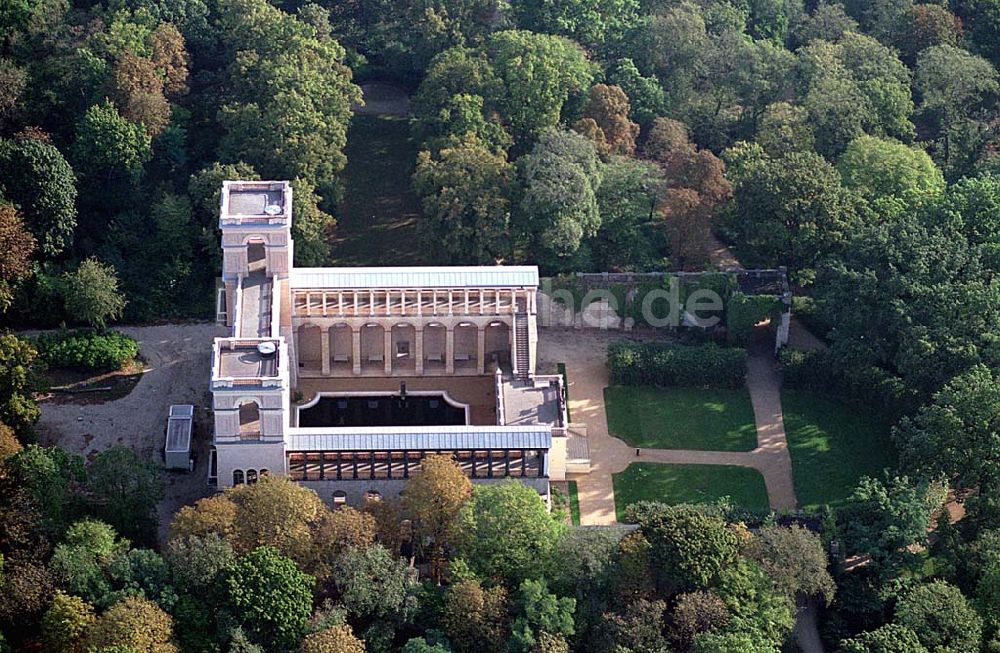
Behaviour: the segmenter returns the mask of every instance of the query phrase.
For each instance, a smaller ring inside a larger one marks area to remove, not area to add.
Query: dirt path
[[[785,437],[780,401],[780,381],[773,367],[773,360],[766,349],[754,349],[749,364],[747,381],[757,424],[758,447],[749,452],[723,452],[642,448],[638,459],[634,447],[609,434],[602,390],[608,385],[606,362],[607,343],[618,336],[613,332],[561,329],[546,329],[541,332],[541,348],[544,359],[565,362],[567,367],[569,408],[573,421],[586,423],[591,457],[591,473],[571,476],[577,483],[583,525],[610,524],[617,522],[612,477],[635,461],[682,464],[731,465],[755,468],[763,474],[771,508],[778,510],[793,509],[796,505],[790,458]]]

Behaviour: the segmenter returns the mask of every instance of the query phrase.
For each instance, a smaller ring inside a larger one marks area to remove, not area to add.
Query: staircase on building
[[[519,313],[515,315],[515,327],[516,375],[519,379],[526,381],[529,377],[529,363],[530,359],[528,329],[528,318],[526,314]]]

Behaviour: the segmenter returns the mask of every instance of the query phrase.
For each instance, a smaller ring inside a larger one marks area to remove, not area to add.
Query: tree
[[[150,135],[154,136],[162,132],[170,120],[171,108],[164,94],[164,80],[150,59],[125,52],[115,65],[113,74],[116,100],[121,115],[130,120],[144,126]]]
[[[775,158],[768,156],[755,144],[729,150],[725,155],[729,178],[733,184],[733,198],[724,218],[747,248],[754,265],[786,264],[799,269],[812,267],[823,256],[839,249],[857,218],[856,202],[843,186],[838,171],[815,152],[794,152]]]
[[[13,558],[4,561],[3,575],[0,579],[0,622],[7,624],[37,623],[38,619],[49,603],[54,590],[52,574],[41,564],[27,559]]]
[[[364,653],[365,649],[363,641],[355,637],[349,624],[331,627],[306,636],[301,645],[300,653]]]
[[[631,155],[635,150],[635,141],[639,133],[639,125],[629,120],[630,108],[629,98],[619,86],[597,84],[590,88],[588,101],[583,112],[583,118],[593,120],[599,130],[600,141],[607,146],[602,153],[605,157],[609,154]]]
[[[597,235],[588,242],[594,268],[604,270],[621,269],[639,271],[650,269],[659,262],[662,245],[662,240],[653,225],[653,216],[658,194],[664,182],[660,170],[652,163],[625,157],[614,157],[602,166],[601,183],[596,194],[596,198],[601,219],[601,225]]]
[[[95,258],[89,258],[80,263],[75,272],[68,272],[63,275],[65,309],[66,313],[103,330],[108,321],[120,318],[127,302],[119,291],[117,273],[113,267],[101,262]]]
[[[13,140],[0,140],[0,193],[18,207],[24,219],[24,224],[34,237],[40,253],[47,257],[57,256],[72,245],[76,219],[77,180],[73,170],[58,149],[51,144],[35,138],[20,137]],[[8,214],[5,218],[5,238],[12,238],[7,233],[11,218]]]
[[[914,89],[920,98],[919,110],[935,128],[935,136],[940,146],[939,157],[945,168],[954,165],[953,159],[973,159],[977,153],[965,151],[953,152],[952,142],[964,139],[963,132],[973,125],[987,119],[983,114],[1000,89],[997,72],[990,62],[960,48],[949,45],[935,45],[918,54],[913,83]]]
[[[795,601],[777,589],[773,581],[757,563],[746,558],[738,558],[736,562],[721,571],[717,591],[732,616],[731,634],[757,643],[762,652],[779,648],[791,633],[795,620]],[[704,646],[706,639],[715,638],[714,634],[704,634],[695,638]],[[705,646],[702,650],[713,650]]]
[[[232,565],[236,558],[232,546],[217,533],[210,533],[203,536],[195,536],[177,537],[170,539],[164,553],[164,557],[170,567],[173,579],[179,589],[200,596],[211,595],[217,591],[222,574]]]
[[[81,597],[89,603],[101,607],[109,607],[117,597],[112,597],[113,588],[105,573],[105,567],[110,560],[126,552],[129,548],[129,542],[118,538],[113,528],[107,524],[93,519],[84,519],[75,523],[68,529],[62,542],[56,546],[49,565],[59,585],[73,595]]]
[[[903,61],[912,66],[916,61],[918,54],[929,47],[940,45],[960,46],[963,31],[961,21],[945,7],[932,4],[917,4],[908,8],[899,27],[894,36],[894,44],[900,52]]]
[[[492,153],[475,136],[467,135],[459,144],[442,149],[436,157],[426,150],[420,152],[413,178],[414,189],[421,198],[424,215],[428,223],[426,230],[427,239],[446,261],[475,264],[493,264],[510,254],[510,200],[514,171],[504,152]]]
[[[267,650],[287,650],[297,645],[304,632],[306,623],[312,606],[312,587],[314,579],[299,570],[291,559],[283,557],[276,549],[264,546],[256,549],[240,557],[232,566],[225,580],[226,602],[236,619],[255,641],[260,642]]]
[[[83,638],[96,620],[95,612],[92,606],[80,598],[57,591],[50,606],[45,613],[41,623],[42,637],[46,650],[56,653],[80,653]]]
[[[707,514],[697,508],[688,506],[671,506],[647,502],[632,505],[625,518],[632,523],[638,523],[641,531],[651,545],[654,565],[661,575],[661,582],[668,587],[684,591],[709,587],[724,569],[735,561],[738,551],[738,537],[720,517]]]
[[[976,50],[983,56],[989,59],[996,65],[1000,65],[1000,19],[1000,5],[994,0],[957,0],[951,5],[961,19]]]
[[[103,451],[97,455],[88,467],[86,485],[99,514],[120,532],[134,541],[152,541],[157,528],[156,506],[163,495],[163,486],[158,466],[151,462],[141,459],[129,448],[118,446]]]
[[[189,58],[185,45],[185,41],[180,31],[171,22],[161,22],[151,33],[149,38],[151,54],[151,61],[158,73],[164,78],[164,92],[168,97],[174,98],[188,93]]]
[[[502,579],[513,585],[519,584],[522,580],[539,576],[563,530],[561,526],[549,513],[535,490],[513,480],[497,484],[476,486],[471,499],[462,508],[460,513],[461,533],[458,549],[474,570],[484,578]]]
[[[909,628],[893,623],[889,623],[876,629],[845,640],[841,644],[840,653],[928,653],[927,649],[922,645],[914,632]]]
[[[292,234],[295,244],[295,254],[296,262],[304,266],[320,266],[329,263],[330,251],[329,239],[332,235],[336,224],[336,218],[318,208],[321,198],[317,195],[315,185],[303,178],[297,178],[291,182],[293,193],[293,209]]]
[[[0,313],[4,312],[10,305],[13,299],[13,290],[18,282],[31,274],[32,270],[31,258],[36,248],[36,239],[26,227],[20,213],[12,205],[0,204]]]
[[[645,599],[640,599],[627,605],[617,613],[606,613],[603,617],[601,651],[617,651],[628,650],[637,653],[659,653],[670,649],[663,632],[663,625],[666,603],[661,600],[650,601]]]
[[[749,545],[749,556],[758,562],[774,581],[777,588],[794,601],[799,594],[822,597],[828,606],[834,598],[835,584],[827,569],[829,563],[820,536],[798,525],[787,527],[771,526],[763,527]]]
[[[666,95],[658,80],[651,76],[643,76],[632,59],[623,58],[615,61],[607,71],[608,82],[621,88],[629,99],[631,110],[629,117],[641,125],[648,125],[657,117],[665,113],[666,107]]]
[[[693,592],[681,594],[677,597],[677,601],[671,613],[669,630],[673,641],[684,650],[688,649],[699,634],[712,631],[722,630],[729,624],[731,617],[728,609],[722,599],[712,592],[698,590]]]
[[[935,580],[927,584],[916,586],[900,597],[895,610],[895,622],[912,630],[923,645],[930,651],[950,651],[972,653],[980,650],[982,627],[982,620],[958,588],[942,580]]]
[[[524,188],[516,226],[522,237],[529,243],[536,258],[545,268],[559,270],[569,267],[585,238],[591,237],[597,233],[601,223],[596,200],[596,190],[600,185],[600,169],[594,146],[583,135],[552,130],[543,134],[531,152],[519,159],[519,169]]]
[[[345,506],[336,510],[325,512],[315,529],[314,538],[322,560],[325,565],[332,565],[340,555],[353,548],[364,549],[374,545],[376,538],[376,519],[371,514]]]
[[[888,197],[897,197],[911,205],[918,205],[935,198],[945,191],[945,181],[943,175],[928,155],[920,148],[870,136],[861,136],[850,143],[836,164],[845,186],[873,200]]]
[[[321,187],[345,166],[346,158],[343,153],[351,105],[361,100],[360,89],[352,83],[351,71],[344,63],[345,49],[333,39],[318,37],[312,27],[261,0],[224,0],[220,3],[218,27],[230,52],[230,63],[223,76],[227,80],[226,99],[217,119],[226,130],[219,147],[223,159],[247,161],[268,178],[304,179]]]
[[[538,33],[559,34],[570,38],[593,50],[598,50],[620,40],[627,31],[639,23],[640,3],[635,0],[553,0],[541,3],[524,0],[515,0],[510,4],[518,27]]]
[[[76,488],[83,477],[83,459],[58,447],[42,447],[32,444],[10,457],[5,464],[11,478],[30,495],[41,514],[40,524],[53,537],[61,535],[69,523],[75,519],[80,509]]]
[[[483,651],[487,653],[497,653],[503,649],[506,640],[507,602],[507,593],[500,585],[485,590],[477,581],[465,580],[450,586],[446,593],[440,619],[440,623],[456,653],[471,653],[475,651]]]
[[[28,75],[26,69],[10,59],[0,58],[0,122],[16,110],[20,98],[26,87]]]
[[[895,477],[884,483],[869,477],[862,477],[847,503],[838,514],[838,522],[848,555],[857,554],[871,556],[872,563],[878,572],[885,574],[891,572],[901,559],[908,555],[904,549],[912,544],[925,542],[931,515],[943,502],[944,497],[940,487],[933,488],[926,483],[913,483],[906,477]]]
[[[837,42],[846,32],[853,32],[858,30],[858,23],[845,12],[843,6],[838,3],[820,3],[811,14],[805,15],[793,29],[792,33],[793,41],[799,45],[806,45],[815,40],[821,40],[831,42]]]
[[[17,439],[13,429],[4,424],[0,423],[0,464],[4,463],[8,459],[22,450],[22,446]]]
[[[429,542],[425,553],[432,562],[435,577],[439,578],[447,555],[454,545],[459,527],[459,512],[472,495],[472,484],[452,458],[446,455],[434,455],[423,459],[420,473],[411,478],[402,497],[402,508],[411,521],[415,540],[419,542]]]
[[[86,639],[87,645],[92,649],[117,646],[133,650],[139,653],[175,653],[179,650],[172,642],[173,622],[170,616],[150,601],[139,597],[128,597],[111,607],[99,617],[89,632]]]
[[[984,365],[978,365],[954,378],[937,393],[930,404],[923,406],[915,416],[903,418],[893,430],[893,438],[899,448],[904,468],[926,478],[944,474],[964,487],[994,487],[1000,480],[1000,452],[994,444],[997,425],[1000,421],[1000,394],[993,371]]]
[[[333,566],[332,580],[340,596],[340,601],[349,613],[363,619],[382,618],[398,618],[403,622],[415,609],[416,580],[403,560],[394,556],[382,546],[375,545],[365,548],[351,547],[339,556]]]
[[[0,335],[0,421],[13,429],[16,436],[23,442],[32,432],[32,428],[39,418],[40,411],[31,394],[41,385],[36,363],[37,349],[27,340],[8,333]]]
[[[73,157],[79,170],[86,171],[84,177],[92,194],[99,188],[114,187],[120,183],[136,184],[142,176],[144,166],[151,158],[151,136],[139,125],[132,123],[121,115],[109,100],[104,103],[91,106],[77,126]]]
[[[575,633],[574,614],[576,607],[576,600],[572,598],[561,598],[550,592],[544,581],[524,580],[519,587],[519,613],[513,624],[510,645],[511,650],[526,653],[537,650],[547,635],[561,640],[562,646],[568,650],[567,639]],[[555,642],[548,642],[551,647]]]
[[[187,537],[202,537],[215,534],[230,542],[233,538],[237,512],[237,507],[228,495],[220,494],[197,500],[194,505],[184,506],[175,515],[169,527],[169,540],[173,541]]]
[[[509,122],[516,143],[528,144],[546,129],[556,127],[563,107],[571,93],[587,86],[592,77],[589,65],[580,47],[564,37],[518,30],[495,32],[486,42],[486,52],[495,74],[503,86],[497,89],[498,94],[488,98],[501,112]]]
[[[808,111],[800,106],[784,102],[779,102],[768,105],[761,117],[758,131],[755,140],[769,156],[778,157],[793,152],[810,152],[814,146],[814,129],[809,120]]]

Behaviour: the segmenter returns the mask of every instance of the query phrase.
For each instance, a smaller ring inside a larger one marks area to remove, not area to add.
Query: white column
[[[454,326],[449,325],[446,330],[446,354],[445,358],[446,362],[446,372],[449,374],[454,374]]]
[[[352,326],[352,360],[353,374],[358,377],[361,373],[361,331],[360,327]]]
[[[322,359],[321,368],[323,376],[328,376],[330,373],[330,369],[331,355],[330,348],[329,327],[324,325],[321,329],[321,351]],[[324,309],[325,307],[325,298],[324,300]]]
[[[424,372],[423,334],[423,327],[416,327],[414,331],[415,337],[414,349],[415,361],[415,369],[416,375],[421,376]]]
[[[392,348],[392,332],[391,325],[388,325],[388,328],[384,328],[384,350],[383,354],[384,358],[384,370],[386,375],[390,375],[392,371],[392,362],[395,354]]]

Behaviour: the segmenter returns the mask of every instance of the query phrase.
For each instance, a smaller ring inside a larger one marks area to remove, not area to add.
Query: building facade
[[[567,467],[590,461],[567,459],[567,451],[582,450],[571,445],[561,376],[536,376],[538,270],[530,266],[347,268],[295,268],[291,227],[292,187],[286,182],[226,181],[221,191],[220,226],[222,232],[223,272],[218,298],[218,317],[232,332],[214,343],[211,384],[215,422],[212,469],[220,487],[253,481],[268,473],[285,474],[332,497],[356,499],[370,492],[395,494],[429,453],[450,453],[476,483],[515,477],[547,495],[549,480],[563,480]]]

